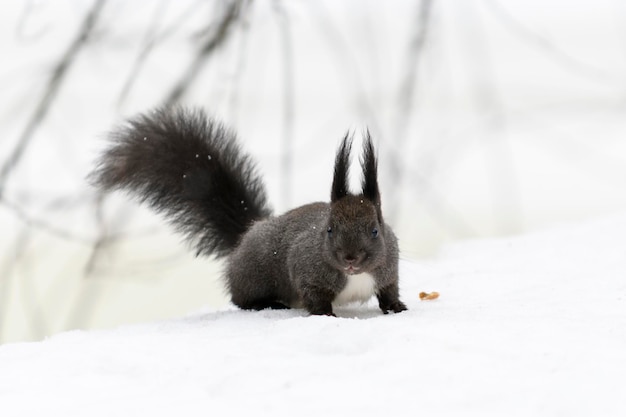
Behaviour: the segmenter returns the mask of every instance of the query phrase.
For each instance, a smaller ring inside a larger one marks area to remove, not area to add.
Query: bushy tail
[[[198,109],[164,108],[133,118],[110,134],[111,146],[102,154],[89,178],[94,185],[105,191],[120,189],[127,192],[156,211],[164,214],[167,220],[190,241],[198,254],[223,256],[228,254],[237,244],[240,238],[254,221],[267,217],[271,214],[263,184],[250,157],[239,149],[235,134]]]

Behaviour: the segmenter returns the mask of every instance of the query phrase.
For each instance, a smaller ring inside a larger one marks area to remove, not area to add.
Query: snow
[[[553,416],[626,415],[626,214],[513,238],[472,241],[449,246],[432,262],[401,261],[402,297],[410,311],[382,316],[374,302],[336,310],[340,318],[308,316],[301,310],[248,312],[231,308],[203,312],[175,320],[97,331],[71,331],[41,342],[0,345],[0,402],[3,416],[183,415],[188,416],[225,415],[407,415]],[[436,290],[442,295],[435,301],[419,301],[418,293]]]

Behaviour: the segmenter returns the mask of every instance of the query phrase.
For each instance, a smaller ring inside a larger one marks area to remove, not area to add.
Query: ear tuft
[[[377,161],[373,144],[370,133],[368,128],[363,146],[363,152],[361,161],[361,165],[363,173],[362,188],[362,192],[364,196],[375,204],[378,209],[380,208],[380,195],[377,178]]]
[[[350,156],[352,145],[353,137],[348,130],[345,135],[337,152],[335,161],[333,182],[331,192],[331,202],[334,202],[349,194],[349,189],[348,174],[350,162]]]

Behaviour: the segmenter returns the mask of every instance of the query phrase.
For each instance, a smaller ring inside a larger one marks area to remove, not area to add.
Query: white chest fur
[[[368,273],[360,273],[362,274],[346,275],[347,283],[345,287],[336,297],[333,302],[333,304],[340,305],[352,302],[365,302],[373,296],[375,291],[375,282],[373,276]]]

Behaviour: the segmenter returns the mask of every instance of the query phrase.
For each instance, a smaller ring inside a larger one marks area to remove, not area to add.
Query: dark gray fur
[[[265,190],[250,158],[239,149],[235,135],[201,111],[176,108],[158,110],[137,117],[111,133],[112,144],[102,155],[90,177],[92,183],[104,190],[123,189],[165,215],[166,219],[188,238],[199,253],[207,255],[227,256],[225,279],[233,303],[243,309],[252,309],[305,307],[311,314],[334,315],[332,303],[344,288],[350,275],[368,273],[373,277],[375,294],[384,313],[406,311],[406,306],[399,300],[398,281],[398,250],[397,239],[389,226],[383,222],[377,178],[377,162],[369,131],[366,136],[361,163],[363,171],[362,193],[356,195],[349,193],[348,174],[352,141],[349,135],[345,136],[336,155],[330,203],[314,203],[302,206],[279,216],[272,216],[266,201]]]

